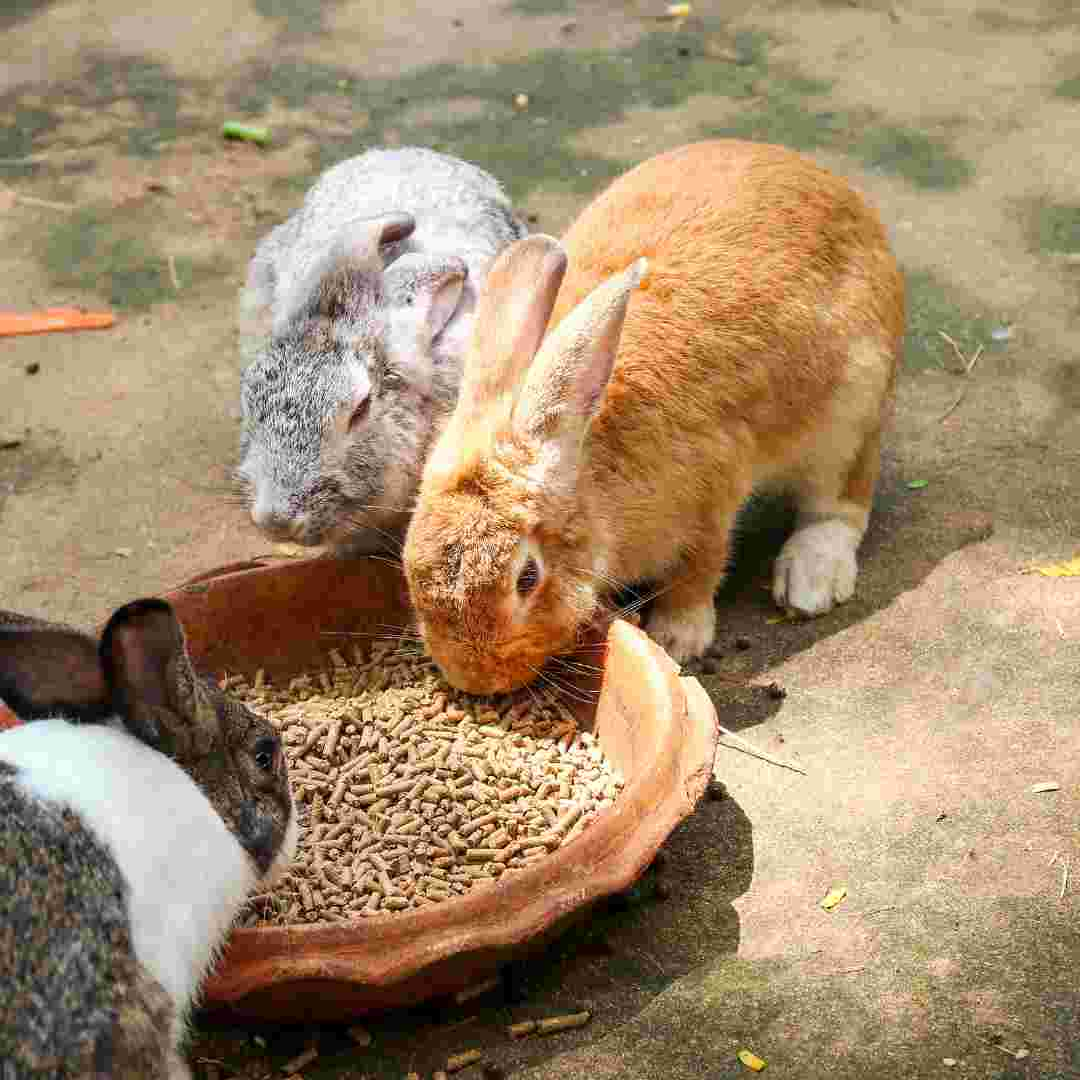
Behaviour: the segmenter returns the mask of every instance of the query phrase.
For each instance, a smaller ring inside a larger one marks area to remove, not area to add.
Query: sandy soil
[[[668,844],[669,901],[657,902],[650,886],[514,976],[508,996],[370,1020],[373,1045],[358,1050],[342,1030],[203,1029],[193,1048],[199,1076],[264,1075],[316,1038],[322,1054],[304,1076],[401,1077],[475,1044],[515,1077],[726,1077],[741,1074],[735,1051],[751,1047],[778,1077],[1080,1077],[1077,885],[1063,882],[1064,865],[1080,870],[1080,777],[1074,732],[1080,651],[1080,580],[1024,573],[1080,550],[1080,194],[1080,15],[1071,0],[698,0],[689,20],[659,20],[664,4],[545,0],[376,7],[311,0],[230,0],[192,18],[169,5],[24,1],[0,13],[0,267],[7,309],[78,303],[115,308],[121,320],[113,331],[4,340],[0,359],[0,605],[92,627],[121,601],[169,587],[198,571],[268,550],[230,494],[238,431],[235,294],[256,240],[294,206],[321,167],[376,142],[424,142],[472,157],[502,176],[538,228],[557,233],[607,178],[658,150],[717,132],[790,143],[851,178],[880,207],[908,276],[911,326],[884,475],[856,599],[815,624],[775,623],[761,584],[779,540],[768,512],[744,534],[737,576],[720,598],[723,656],[707,682],[725,724],[808,770],[803,778],[722,747],[716,763],[729,797],[703,805]],[[551,1013],[585,1000],[598,1014],[587,1031],[517,1045],[501,1033],[506,1018]],[[222,144],[217,131],[228,116],[270,124],[271,148]],[[838,882],[850,898],[830,915],[817,902]],[[1030,786],[1049,778],[1062,789],[1036,797]],[[775,680],[789,691],[781,702],[765,690]]]

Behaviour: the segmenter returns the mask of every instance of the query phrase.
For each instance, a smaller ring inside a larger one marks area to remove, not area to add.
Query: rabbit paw
[[[680,608],[673,610],[654,608],[646,623],[645,629],[653,640],[659,645],[678,663],[683,663],[703,654],[712,643],[715,635],[716,621],[715,609],[710,596],[708,603],[697,606]]]
[[[825,520],[799,528],[786,542],[774,564],[773,596],[778,606],[801,615],[812,616],[824,614],[853,595],[857,575],[856,552],[862,533],[843,521]]]

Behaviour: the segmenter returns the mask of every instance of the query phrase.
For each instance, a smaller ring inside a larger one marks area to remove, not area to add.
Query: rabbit
[[[166,601],[144,598],[114,612],[98,643],[70,628],[0,612],[0,696],[24,722],[0,735],[0,1078],[191,1078],[180,1052],[190,1005],[245,899],[257,885],[268,886],[285,870],[295,853],[298,831],[282,744],[269,724],[193,672],[179,622]],[[93,712],[101,722],[75,722]]]
[[[857,547],[864,533],[879,467],[879,436],[888,413],[904,325],[904,283],[879,219],[846,182],[790,149],[735,140],[695,143],[649,159],[615,181],[584,210],[560,243],[540,234],[514,243],[494,262],[481,298],[458,403],[427,461],[404,549],[404,568],[423,641],[451,683],[474,694],[507,691],[533,680],[549,658],[573,648],[623,585],[648,582],[655,590],[643,627],[680,664],[701,655],[715,638],[714,593],[725,574],[735,513],[756,487],[784,487],[796,496],[798,522],[775,562],[772,594],[779,606],[807,616],[822,614],[854,593]]]
[[[248,492],[252,521],[269,538],[327,547],[343,557],[398,547],[435,428],[451,410],[460,380],[462,358],[472,327],[477,296],[493,256],[527,231],[495,177],[464,161],[419,147],[371,150],[326,170],[307,195],[301,208],[259,243],[240,301],[241,349],[248,362],[241,379],[242,430],[239,480]]]

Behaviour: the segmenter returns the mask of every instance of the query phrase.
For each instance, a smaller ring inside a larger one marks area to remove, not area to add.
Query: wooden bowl
[[[718,731],[715,709],[696,679],[680,677],[673,661],[641,631],[620,620],[608,632],[603,674],[595,680],[595,705],[582,707],[581,722],[595,731],[609,759],[620,769],[627,783],[615,804],[574,840],[535,865],[461,897],[413,911],[343,923],[236,929],[204,992],[204,1005],[246,1017],[288,1022],[339,1021],[381,1009],[411,1005],[466,988],[496,973],[505,962],[543,944],[605,897],[628,888],[648,865],[672,829],[693,810],[710,777]],[[268,565],[240,564],[207,573],[166,594],[184,625],[191,655],[199,668],[216,676],[262,668],[276,678],[292,676],[311,666],[324,666],[327,649],[343,642],[336,634],[353,633],[368,641],[410,621],[407,591],[399,569],[382,561],[316,559]]]

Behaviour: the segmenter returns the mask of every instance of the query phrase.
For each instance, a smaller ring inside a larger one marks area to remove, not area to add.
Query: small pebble
[[[741,651],[749,650],[752,646],[752,642],[750,638],[743,636],[737,636],[734,642],[735,648]]]
[[[35,361],[26,364],[24,370],[27,375],[36,375],[40,370],[40,363]]]
[[[664,881],[660,880],[654,883],[654,896],[659,901],[667,901],[671,895],[671,887]]]
[[[942,1064],[947,1067],[953,1067],[957,1065],[957,1059],[948,1057],[942,1059]]]
[[[767,687],[767,692],[769,697],[774,700],[784,700],[787,696],[787,690],[778,683],[774,682]]]
[[[0,449],[11,449],[19,447],[23,441],[23,437],[12,432],[0,432]]]
[[[517,93],[514,98],[513,101],[515,108],[522,110],[527,109],[529,105],[529,96],[524,93]]]

